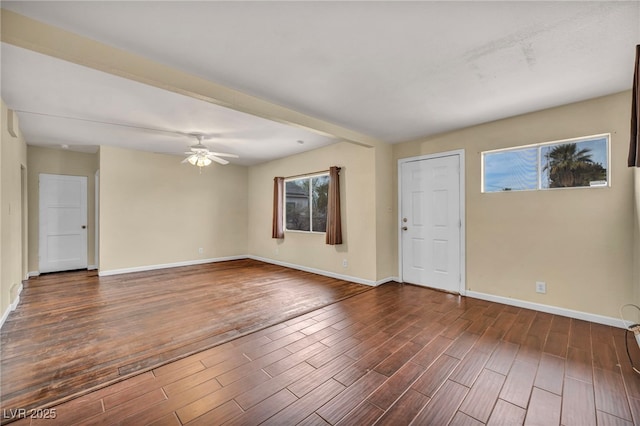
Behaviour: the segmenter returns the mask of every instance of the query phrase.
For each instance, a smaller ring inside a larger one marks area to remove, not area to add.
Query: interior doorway
[[[87,177],[49,174],[39,174],[39,272],[43,273],[87,268]]]

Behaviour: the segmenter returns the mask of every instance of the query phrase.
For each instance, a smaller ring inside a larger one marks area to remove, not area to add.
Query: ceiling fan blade
[[[209,154],[220,157],[235,158],[239,158],[239,156],[235,154],[225,153],[213,152],[209,152]]]
[[[187,163],[190,157],[186,157],[185,159],[181,161],[181,164]]]
[[[229,164],[229,162],[228,161],[211,154],[211,153],[205,156],[210,159],[212,159],[211,160],[223,165]]]

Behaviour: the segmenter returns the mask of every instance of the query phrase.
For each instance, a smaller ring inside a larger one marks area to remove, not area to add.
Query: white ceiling
[[[269,2],[160,2],[142,1],[120,2],[2,2],[2,7],[297,111],[390,143],[406,141],[488,121],[631,89],[635,45],[640,43],[640,2],[398,2]],[[180,151],[192,142],[180,135],[84,121],[89,120],[184,132],[197,131],[219,135],[209,143],[214,149],[242,155],[237,164],[254,164],[334,142],[332,138],[255,117],[4,44],[2,48],[2,97],[10,108],[31,113],[19,113],[21,127],[29,144],[116,145],[161,152]]]
[[[198,142],[188,133],[201,133],[209,136],[203,143],[214,151],[239,155],[240,159],[228,159],[234,164],[251,165],[326,145],[335,142],[333,138],[246,114],[172,92],[163,90],[3,43],[2,48],[2,98],[19,116],[20,127],[28,143],[37,146],[56,146],[66,145],[73,151],[96,152],[99,145],[106,145],[162,153],[184,154],[188,147]]]

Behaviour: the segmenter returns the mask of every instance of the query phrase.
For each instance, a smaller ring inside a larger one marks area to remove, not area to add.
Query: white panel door
[[[40,174],[39,187],[39,267],[40,273],[87,268],[87,178],[82,176],[75,176]]]
[[[459,292],[461,280],[461,255],[460,162],[459,154],[401,163],[401,207],[402,281],[453,292]]]

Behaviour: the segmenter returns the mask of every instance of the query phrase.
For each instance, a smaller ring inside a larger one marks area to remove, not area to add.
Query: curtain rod
[[[301,174],[289,176],[284,177],[284,179],[288,179],[304,177],[309,176],[318,175],[326,173],[329,173],[330,171],[328,168],[327,170],[323,170]],[[338,167],[338,171],[339,170],[342,168]]]

